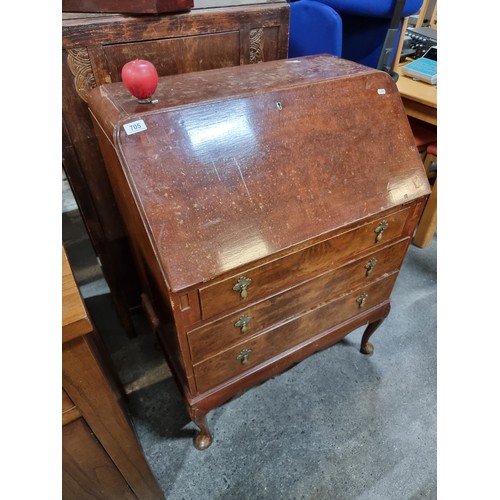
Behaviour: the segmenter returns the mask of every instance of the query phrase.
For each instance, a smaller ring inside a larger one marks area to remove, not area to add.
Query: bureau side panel
[[[114,148],[98,123],[92,114],[96,134],[105,160],[106,169],[112,184],[113,190],[128,231],[132,245],[135,250],[138,268],[145,266],[154,283],[154,287],[159,297],[161,305],[160,318],[165,321],[165,315],[169,312],[166,308],[168,307],[177,324],[176,317],[180,308],[176,307],[175,301],[170,293],[163,273],[156,256],[148,234],[136,205],[127,179],[124,174]],[[167,328],[162,343],[167,352],[171,369],[184,392],[194,390],[191,364],[184,361],[189,358],[189,349],[184,335],[177,335],[175,329]],[[145,282],[148,278],[143,274],[143,289],[147,290],[152,284]],[[179,324],[184,320],[180,317]],[[153,297],[153,303],[157,302]]]

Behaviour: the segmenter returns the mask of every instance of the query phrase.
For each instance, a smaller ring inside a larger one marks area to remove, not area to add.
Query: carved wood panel
[[[79,96],[87,103],[89,92],[97,86],[93,72],[88,50],[89,49],[85,48],[78,48],[68,49],[67,63],[74,78],[74,83],[75,89]]]

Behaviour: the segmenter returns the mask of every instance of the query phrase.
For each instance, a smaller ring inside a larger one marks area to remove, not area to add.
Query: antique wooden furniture
[[[62,255],[62,372],[63,387],[62,394],[62,492],[65,499],[93,498],[106,500],[115,499],[162,499],[164,496],[145,459],[139,444],[120,403],[118,389],[104,362],[106,352],[102,348],[81,298],[63,248]]]
[[[287,58],[289,22],[289,6],[284,0],[252,5],[251,0],[244,6],[217,7],[217,0],[204,2],[205,8],[178,14],[133,16],[129,15],[63,14],[62,36],[63,116],[63,165],[111,292],[119,316],[128,334],[133,336],[133,324],[129,313],[140,304],[138,280],[125,230],[103,164],[86,105],[89,91],[100,84],[120,81],[121,68],[127,62],[136,58],[149,60],[155,64],[160,76]]]
[[[151,14],[155,14],[177,12],[190,10],[194,5],[193,0],[62,0],[62,12],[69,12],[100,13],[114,13]]]
[[[194,443],[203,450],[213,441],[207,426],[206,413],[243,389],[264,380],[314,352],[336,342],[355,329],[367,323],[360,350],[365,353],[373,351],[368,339],[389,312],[391,291],[430,188],[396,86],[388,74],[328,55],[320,55],[160,78],[155,105],[139,105],[120,83],[104,85],[90,93],[89,104],[110,179],[142,269],[145,308],[184,396],[190,415],[201,430]]]

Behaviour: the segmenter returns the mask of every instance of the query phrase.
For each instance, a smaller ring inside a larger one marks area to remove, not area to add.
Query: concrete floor
[[[370,358],[358,353],[362,329],[355,331],[340,343],[309,358],[285,372],[243,393],[208,415],[208,421],[215,438],[209,450],[199,452],[191,443],[197,426],[191,423],[162,355],[142,316],[135,316],[138,335],[135,339],[128,339],[117,321],[106,284],[101,274],[77,211],[71,204],[63,208],[63,240],[90,313],[111,354],[116,369],[128,395],[128,407],[147,460],[169,500],[256,499],[285,500],[375,499],[386,500],[435,499],[437,494],[436,435],[436,238],[424,249],[411,246],[392,295],[392,312],[372,338],[376,350]]]

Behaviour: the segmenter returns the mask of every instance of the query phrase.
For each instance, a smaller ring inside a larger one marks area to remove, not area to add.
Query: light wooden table
[[[407,115],[437,126],[437,85],[432,85],[421,81],[415,80],[402,74],[401,68],[405,63],[396,66],[395,70],[399,75],[397,86],[401,96]],[[437,179],[436,179],[430,196],[426,205],[413,240],[414,244],[422,248],[428,245],[432,239],[437,229]]]
[[[432,85],[425,82],[415,80],[402,74],[401,68],[405,63],[396,66],[395,71],[399,74],[399,78],[397,82],[397,86],[403,101],[406,111],[408,115],[431,124],[437,125],[437,85]]]

